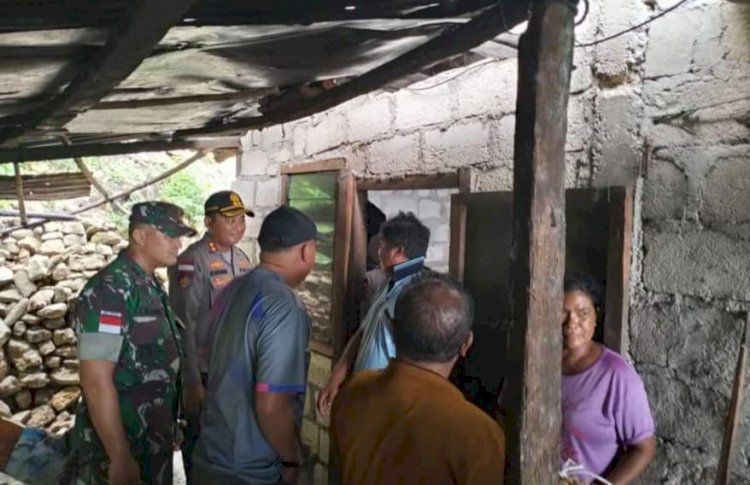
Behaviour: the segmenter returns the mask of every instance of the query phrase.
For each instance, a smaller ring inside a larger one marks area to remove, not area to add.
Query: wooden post
[[[626,350],[626,334],[629,311],[630,273],[632,250],[632,245],[634,190],[633,185],[624,187],[614,187],[610,189],[611,203],[607,273],[607,281],[603,340],[607,347],[621,353]]]
[[[15,182],[18,204],[19,213],[22,226],[26,226],[28,222],[25,207],[24,194],[23,181],[20,170],[20,166],[19,162],[14,162],[13,165],[14,166]]]
[[[521,37],[519,44],[519,66],[514,161],[514,239],[512,285],[514,323],[511,330],[509,376],[507,387],[508,410],[507,443],[509,467],[505,483],[516,485],[557,485],[560,462],[561,412],[560,389],[562,288],[565,256],[565,210],[564,185],[568,98],[573,51],[575,4],[562,0],[535,1],[527,31]]]
[[[744,327],[740,345],[732,393],[726,421],[715,485],[729,485],[731,478],[732,461],[737,445],[738,426],[742,418],[743,414],[742,410],[746,377],[747,357],[747,352],[750,345],[750,335],[747,330],[750,323],[750,313],[745,315]]]

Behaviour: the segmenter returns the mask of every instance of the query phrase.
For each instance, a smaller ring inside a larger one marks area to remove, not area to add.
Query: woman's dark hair
[[[416,361],[439,363],[447,362],[456,357],[469,335],[473,320],[473,301],[457,282],[446,275],[442,275],[432,272],[427,272],[410,283],[402,291],[397,300],[393,319],[394,323],[392,332],[397,354]]]
[[[597,310],[601,308],[604,302],[603,299],[603,288],[601,284],[589,274],[579,272],[575,272],[566,276],[564,280],[564,294],[573,291],[578,291],[587,295],[591,300],[593,305]]]
[[[380,228],[380,233],[385,242],[393,246],[403,246],[406,256],[410,259],[426,255],[429,244],[430,234],[430,230],[411,212],[405,213],[400,211],[397,215],[387,220]]]

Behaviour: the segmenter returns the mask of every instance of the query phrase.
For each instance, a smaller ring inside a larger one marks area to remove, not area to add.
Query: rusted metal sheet
[[[63,173],[36,175],[22,175],[23,196],[24,200],[29,201],[69,199],[81,197],[86,197],[90,196],[91,185],[83,173],[77,172]],[[1,176],[0,181],[0,200],[17,199],[16,177],[8,176]]]
[[[73,148],[83,144],[106,144],[114,148],[126,148],[113,142],[150,142],[158,138],[178,143],[198,134],[236,133],[289,120],[333,106],[361,93],[388,87],[411,75],[432,76],[442,60],[481,47],[482,55],[508,57],[486,46],[498,46],[512,50],[512,41],[486,42],[499,32],[507,31],[527,17],[528,0],[438,0],[427,3],[417,0],[370,0],[348,4],[337,0],[309,1],[174,0],[133,2],[118,0],[71,0],[67,2],[34,0],[0,0],[0,75],[0,138],[8,149],[54,146],[63,135]],[[319,86],[334,79],[341,89],[330,90]]]

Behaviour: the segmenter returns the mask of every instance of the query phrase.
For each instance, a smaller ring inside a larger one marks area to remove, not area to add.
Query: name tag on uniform
[[[158,318],[155,316],[137,316],[132,319],[137,323],[147,323],[155,321]]]
[[[231,280],[231,277],[227,274],[221,274],[223,275],[211,277],[211,280],[212,286],[217,289],[227,285]]]

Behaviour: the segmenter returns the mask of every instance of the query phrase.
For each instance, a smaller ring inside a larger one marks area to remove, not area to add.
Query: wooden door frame
[[[280,172],[281,180],[280,205],[288,204],[289,188],[289,177],[295,175],[328,172],[337,173],[335,201],[334,237],[332,269],[331,320],[331,344],[310,339],[310,348],[316,352],[335,359],[339,357],[346,344],[347,334],[347,296],[351,282],[350,268],[351,268],[353,229],[356,188],[354,175],[343,158],[331,159],[283,166]]]
[[[605,299],[605,312],[603,328],[604,344],[611,349],[621,353],[626,350],[630,299],[630,277],[632,250],[634,204],[634,186],[628,185],[607,188],[608,194],[613,203],[610,210],[609,237],[607,252],[607,281]],[[451,203],[451,233],[449,271],[452,276],[460,281],[464,280],[466,241],[466,226],[468,210],[468,194],[454,194]]]
[[[362,215],[368,199],[366,193],[370,191],[397,190],[425,190],[458,189],[460,193],[470,192],[472,172],[470,167],[462,167],[452,172],[432,174],[417,174],[379,178],[360,177],[356,178],[356,194],[355,201],[361,210],[357,213]],[[362,294],[356,286],[357,282],[361,282],[366,269],[367,242],[366,231],[366,221],[355,221],[352,227],[354,232],[352,248],[352,255],[349,273],[351,284],[346,300],[356,305],[355,313],[349,315],[358,315]],[[355,317],[350,319],[349,335],[354,332],[357,318]]]

